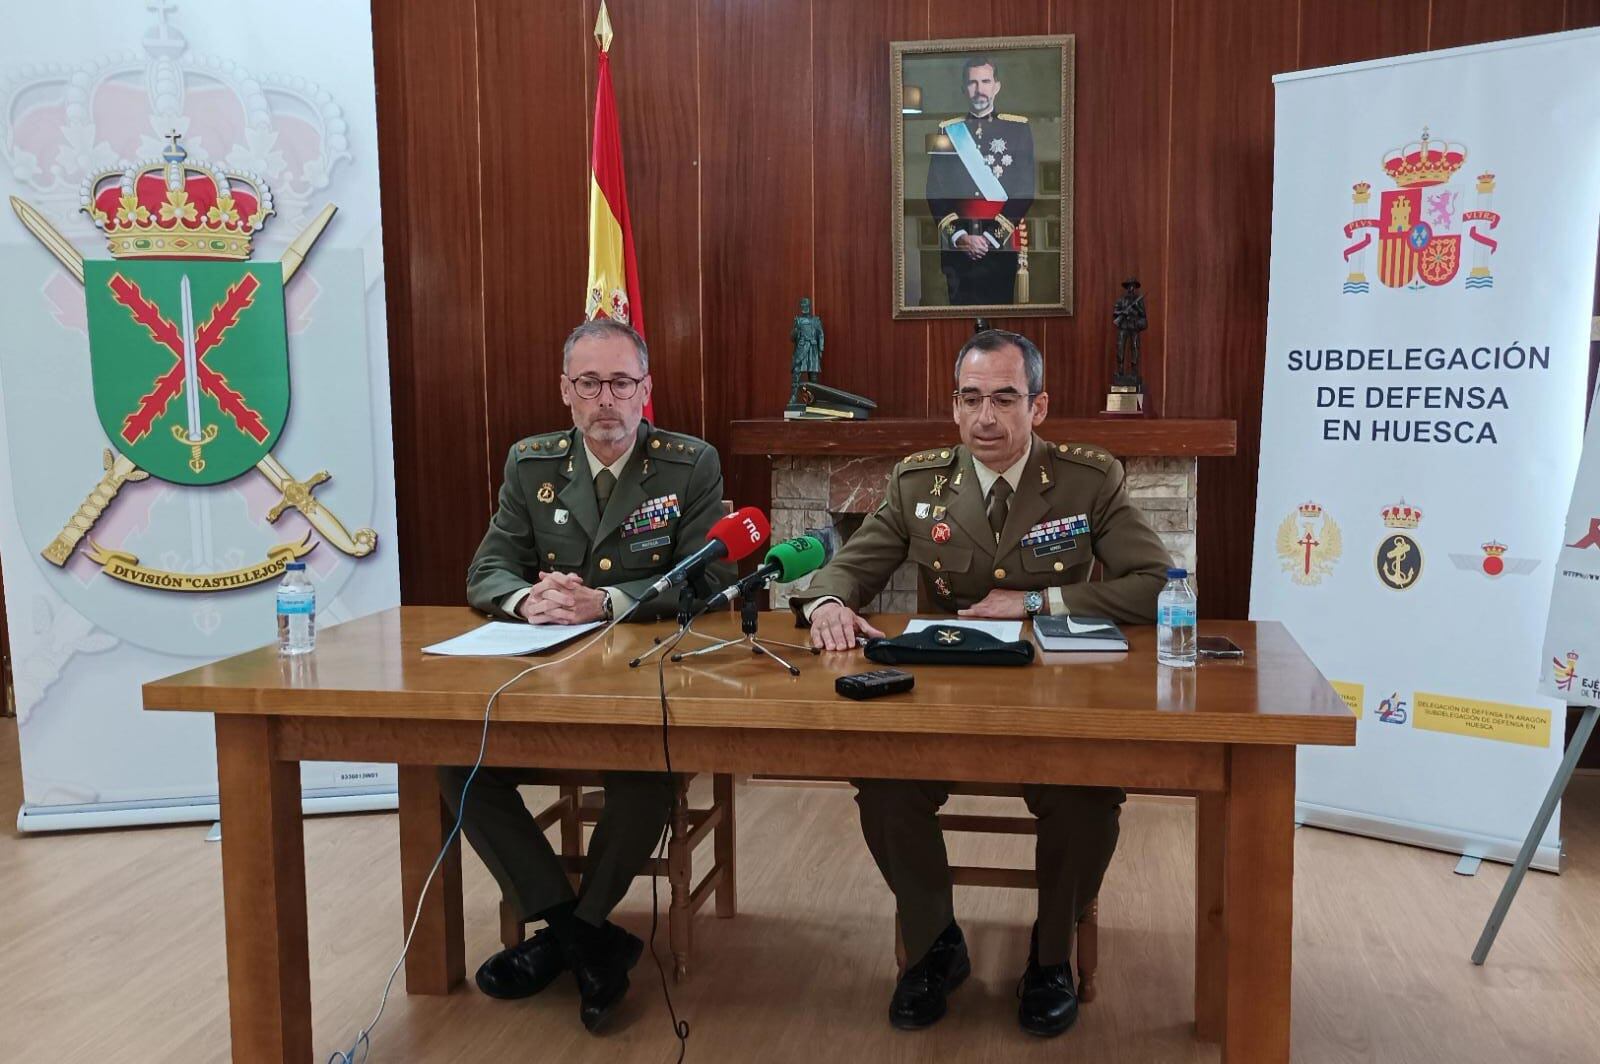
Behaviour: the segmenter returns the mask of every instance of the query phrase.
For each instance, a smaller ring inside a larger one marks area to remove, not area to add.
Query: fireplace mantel
[[[732,451],[735,455],[766,455],[772,458],[772,529],[775,539],[831,528],[843,536],[880,503],[890,469],[904,455],[954,443],[957,429],[949,420],[891,419],[845,422],[762,419],[733,422]],[[1196,569],[1197,458],[1233,456],[1236,450],[1236,423],[1230,420],[1131,419],[1050,419],[1039,428],[1039,435],[1051,442],[1093,443],[1124,460],[1129,495],[1181,566]],[[878,611],[910,613],[917,611],[915,567],[907,564],[897,571],[871,608]],[[772,602],[780,608],[787,602],[789,586],[774,584]]]
[[[956,427],[950,419],[917,419],[889,418],[860,421],[795,421],[774,418],[733,421],[731,453],[738,455],[801,456],[899,457],[932,447],[947,446],[956,440]],[[1236,454],[1236,422],[1223,419],[1136,418],[1048,418],[1038,430],[1040,437],[1053,442],[1093,443],[1120,457],[1224,457]]]

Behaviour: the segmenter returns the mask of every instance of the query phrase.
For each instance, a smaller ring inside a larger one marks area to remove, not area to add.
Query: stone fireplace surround
[[[948,422],[890,419],[874,422],[786,422],[774,419],[734,422],[734,454],[766,454],[772,459],[770,516],[774,541],[820,529],[836,529],[842,541],[880,503],[890,470],[900,458],[917,450],[954,443],[954,428]],[[1234,422],[1143,418],[1135,420],[1094,419],[1046,421],[1039,434],[1051,442],[1091,443],[1110,451],[1124,462],[1130,495],[1179,564],[1195,573],[1198,567],[1196,535],[1198,457],[1234,454]],[[895,572],[888,586],[867,608],[874,612],[917,613],[916,567],[908,563]],[[772,607],[785,608],[790,585],[773,585]]]

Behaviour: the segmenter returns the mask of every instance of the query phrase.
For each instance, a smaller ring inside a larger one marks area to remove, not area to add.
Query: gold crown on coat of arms
[[[1425,126],[1420,140],[1390,151],[1383,160],[1383,168],[1398,187],[1431,186],[1445,183],[1465,165],[1468,149],[1463,145],[1433,139]]]
[[[274,212],[270,190],[262,178],[250,172],[228,170],[190,161],[175,131],[161,157],[94,173],[83,179],[79,206],[106,235],[109,251],[114,258],[181,258],[243,260],[250,258],[252,237]]]
[[[1418,525],[1423,515],[1421,510],[1405,504],[1402,499],[1400,503],[1384,508],[1382,512],[1383,523],[1390,528],[1415,529]]]

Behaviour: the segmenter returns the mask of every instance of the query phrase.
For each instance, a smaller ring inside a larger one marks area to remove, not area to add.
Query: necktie
[[[989,523],[998,542],[1006,520],[1010,500],[1013,490],[1008,481],[1003,478],[997,478],[990,490],[987,513]]]
[[[608,469],[603,469],[594,477],[594,485],[599,511],[604,514],[610,497],[617,482],[616,476]]]

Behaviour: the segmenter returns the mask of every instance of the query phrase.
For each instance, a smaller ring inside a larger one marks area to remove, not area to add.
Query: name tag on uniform
[[[1073,550],[1078,546],[1077,538],[1090,530],[1086,513],[1074,516],[1053,519],[1034,525],[1021,539],[1019,546],[1033,548],[1034,557],[1044,557]]]
[[[681,515],[678,496],[674,493],[649,500],[644,503],[624,520],[621,529],[622,538],[626,538],[664,528],[674,519]],[[637,546],[633,549],[646,549]]]
[[[646,539],[633,540],[630,544],[630,551],[635,553],[671,545],[671,536],[659,536]]]

